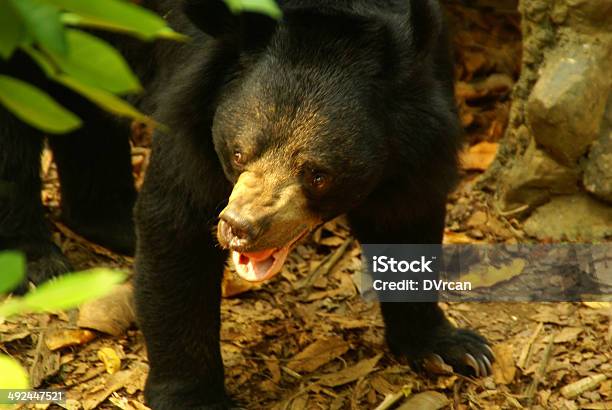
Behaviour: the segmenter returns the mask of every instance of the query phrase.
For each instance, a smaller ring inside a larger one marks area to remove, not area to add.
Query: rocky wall
[[[593,241],[612,239],[612,0],[521,0],[519,6],[523,21],[524,48],[521,77],[514,90],[510,124],[495,163],[481,183],[495,191],[497,206],[501,213],[525,219],[524,227],[527,233],[540,239]]]

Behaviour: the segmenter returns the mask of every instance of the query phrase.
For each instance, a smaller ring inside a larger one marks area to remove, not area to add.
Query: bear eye
[[[329,177],[326,173],[316,170],[311,170],[310,175],[310,185],[315,189],[319,191],[323,190],[328,187],[329,181]]]

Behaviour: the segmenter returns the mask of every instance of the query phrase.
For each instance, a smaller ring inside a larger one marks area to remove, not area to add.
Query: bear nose
[[[220,219],[229,226],[232,236],[242,241],[248,242],[253,240],[256,235],[255,225],[233,209],[226,209],[220,214]],[[231,241],[231,238],[227,238]]]

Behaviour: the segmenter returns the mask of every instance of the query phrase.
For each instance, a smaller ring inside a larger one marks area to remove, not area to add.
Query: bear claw
[[[477,377],[479,377],[481,373],[481,367],[479,363],[470,353],[466,353],[464,357],[464,359],[465,363],[473,369],[476,374]]]
[[[486,368],[486,374],[490,375],[491,373],[492,375],[492,366],[491,362],[488,357],[484,356],[482,358]]]
[[[445,366],[446,364],[440,355],[433,353],[434,354],[430,355],[430,359],[434,361],[436,365],[437,365],[441,367]]]
[[[494,352],[491,347],[487,344],[483,344],[483,346],[487,351],[488,352],[490,357],[494,360],[496,359],[496,356]],[[489,363],[490,365],[490,362]]]
[[[431,350],[411,355],[409,351],[402,350],[408,356],[417,357],[411,361],[417,369],[436,373],[436,370],[451,367],[453,372],[467,376],[484,377],[491,375],[492,371],[491,363],[495,361],[495,355],[485,339],[477,333],[467,329],[444,327],[432,336]]]

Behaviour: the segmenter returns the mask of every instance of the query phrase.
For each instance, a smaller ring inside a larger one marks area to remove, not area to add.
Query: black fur
[[[266,163],[298,179],[304,162],[315,161],[333,175],[334,187],[319,197],[304,189],[310,210],[325,220],[347,212],[358,240],[373,243],[440,243],[443,232],[446,196],[457,180],[457,151],[460,145],[460,131],[454,106],[451,62],[439,5],[434,1],[282,1],[284,19],[272,30],[268,19],[239,18],[228,14],[219,1],[188,1],[188,14],[205,34],[192,30],[173,3],[154,2],[162,14],[177,17],[176,28],[194,36],[193,42],[182,46],[170,45],[159,47],[151,64],[162,67],[164,83],[156,85],[156,115],[172,132],[155,136],[151,164],[136,209],[138,239],[136,293],[138,315],[147,343],[150,366],[145,395],[149,405],[156,409],[191,409],[226,408],[230,403],[224,389],[219,343],[220,282],[226,255],[209,235],[240,171],[232,162],[232,151],[239,147],[247,152],[251,163]],[[437,353],[461,373],[474,372],[465,361],[465,354],[492,360],[484,339],[471,331],[453,328],[436,304],[382,304],[389,346],[396,354],[405,354],[417,365],[431,353]],[[312,127],[320,127],[316,137],[293,134],[296,119],[308,107],[313,107],[326,121],[313,120]]]
[[[446,197],[458,178],[456,155],[461,141],[453,93],[452,68],[442,16],[436,0],[329,0],[281,0],[284,17],[278,24],[260,15],[231,15],[220,0],[148,0],[144,4],[166,17],[174,28],[193,37],[185,44],[162,42],[150,47],[123,41],[119,45],[142,77],[148,92],[138,103],[171,131],[155,133],[150,165],[135,210],[137,237],[135,290],[138,319],[146,340],[150,366],[145,392],[147,403],[155,410],[228,408],[232,405],[225,392],[219,342],[220,318],[220,283],[227,252],[219,247],[211,233],[241,171],[275,170],[288,185],[302,182],[307,214],[325,221],[345,212],[359,241],[373,243],[440,243],[443,233]],[[464,375],[474,372],[466,361],[467,352],[480,362],[493,359],[484,339],[472,331],[453,328],[436,304],[389,303],[382,306],[388,344],[394,353],[405,355],[417,366],[430,354],[437,354]],[[307,184],[310,169],[317,167],[331,176],[330,188],[318,193]],[[248,161],[241,169],[231,159],[237,148],[244,152]],[[28,192],[37,192],[38,186],[32,174]],[[37,148],[20,155],[36,156]]]
[[[129,122],[116,120],[83,98],[48,80],[44,75],[24,54],[18,52],[7,62],[0,61],[0,72],[28,81],[51,94],[58,102],[74,112],[83,120],[85,126],[67,135],[50,136],[48,140],[58,167],[61,186],[62,216],[65,223],[77,232],[92,240],[122,253],[133,253],[135,240],[132,218],[132,209],[136,198],[129,149]],[[0,249],[16,249],[25,252],[28,262],[28,279],[36,283],[72,269],[70,264],[51,240],[40,197],[40,157],[43,145],[43,133],[20,121],[0,106]],[[24,291],[25,283],[20,290]]]

